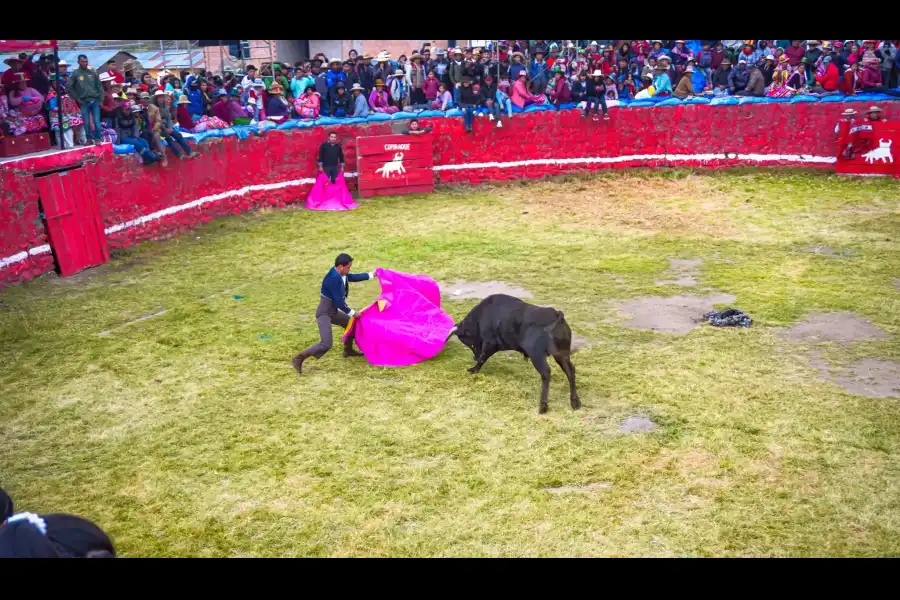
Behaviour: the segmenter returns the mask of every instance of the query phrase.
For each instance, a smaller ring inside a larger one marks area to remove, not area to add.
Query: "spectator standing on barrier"
[[[67,90],[70,96],[77,101],[81,109],[86,135],[96,144],[102,143],[100,107],[103,96],[103,91],[99,76],[94,69],[89,68],[87,56],[82,54],[77,57],[79,66],[68,79]]]
[[[819,63],[819,60],[822,56],[822,50],[820,47],[820,41],[816,40],[809,40],[807,43],[807,49],[804,56],[806,59],[806,73],[807,81],[813,81],[815,78],[815,72]]]
[[[582,118],[586,118],[593,107],[593,120],[598,121],[598,105],[602,106],[604,119],[608,119],[608,111],[605,94],[605,85],[602,79],[602,71],[598,70],[593,71],[591,79],[586,82],[586,92],[584,113],[582,114]]]
[[[479,104],[479,98],[472,86],[472,82],[470,76],[464,76],[462,80],[458,95],[458,103],[464,114],[464,131],[473,133],[474,111]]]

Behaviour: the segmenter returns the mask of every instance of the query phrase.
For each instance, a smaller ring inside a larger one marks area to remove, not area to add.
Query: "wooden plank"
[[[365,160],[357,163],[357,171],[361,177],[365,175],[372,176],[381,177],[381,173],[376,173],[377,170],[394,161],[373,161]],[[433,161],[426,159],[418,159],[408,160],[404,159],[402,162],[403,166],[406,171],[414,170],[431,169]]]
[[[360,190],[359,195],[366,198],[371,197],[380,196],[401,195],[423,193],[430,193],[434,191],[434,184],[426,185],[413,186],[402,188],[388,188],[365,190]]]
[[[433,185],[434,181],[434,176],[433,171],[423,169],[409,171],[403,175],[395,175],[388,177],[375,177],[359,178],[358,185],[360,190],[366,189],[397,188],[406,186]]]

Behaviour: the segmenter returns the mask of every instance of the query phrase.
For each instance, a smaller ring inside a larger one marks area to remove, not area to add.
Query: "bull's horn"
[[[457,332],[458,326],[454,325],[454,326],[450,331],[445,341],[447,341]]]

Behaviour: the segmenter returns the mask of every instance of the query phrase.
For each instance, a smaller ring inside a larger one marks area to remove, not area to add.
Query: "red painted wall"
[[[474,134],[464,133],[462,118],[437,118],[424,120],[433,128],[435,166],[545,159],[628,156],[646,154],[741,154],[835,156],[836,147],[833,129],[841,111],[850,106],[861,112],[866,104],[838,102],[731,106],[690,105],[671,107],[611,109],[609,121],[582,120],[579,110],[517,114],[499,130],[486,118],[476,120]],[[35,171],[86,159],[106,227],[113,227],[165,209],[242,188],[314,178],[318,147],[332,129],[337,131],[343,143],[348,172],[356,172],[355,137],[392,134],[392,121],[366,124],[273,131],[241,141],[234,137],[208,140],[198,146],[201,157],[186,161],[170,160],[168,168],[142,166],[135,155],[114,155],[107,146],[0,164],[0,260],[48,243],[38,213]],[[237,213],[261,206],[280,206],[304,200],[311,184],[251,190],[109,233],[112,247],[124,247],[145,239],[165,237],[226,213]],[[713,168],[742,163],[736,159],[682,162],[640,159],[612,164],[547,164],[435,171],[439,183],[470,183],[634,166],[689,165]],[[44,252],[0,268],[0,287],[38,275],[54,268],[51,254]],[[900,102],[881,103],[888,121],[900,117]],[[810,165],[833,169],[833,165]]]

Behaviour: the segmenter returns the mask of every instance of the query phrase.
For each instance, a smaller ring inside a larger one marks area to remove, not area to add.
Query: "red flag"
[[[33,50],[42,50],[47,49],[52,50],[56,45],[57,40],[0,40],[0,52],[13,52]]]

